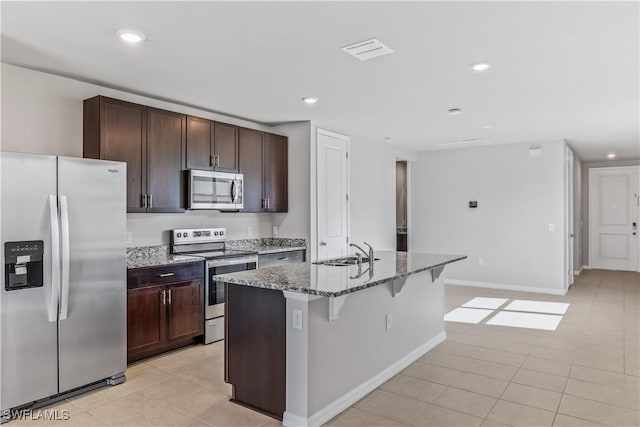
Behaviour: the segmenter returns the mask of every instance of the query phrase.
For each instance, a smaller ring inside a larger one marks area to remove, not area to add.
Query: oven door
[[[225,289],[225,282],[213,280],[213,276],[218,275],[256,269],[258,260],[257,256],[249,256],[243,257],[219,260],[212,260],[207,262],[207,271],[205,301],[205,319],[210,319],[224,315]]]
[[[190,209],[238,210],[243,208],[243,175],[199,170],[189,170],[188,204]]]

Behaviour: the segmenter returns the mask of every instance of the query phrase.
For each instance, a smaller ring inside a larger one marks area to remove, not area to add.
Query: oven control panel
[[[200,229],[177,229],[171,231],[171,236],[172,244],[176,245],[183,244],[203,243],[220,242],[224,242],[226,239],[226,228],[204,228]]]

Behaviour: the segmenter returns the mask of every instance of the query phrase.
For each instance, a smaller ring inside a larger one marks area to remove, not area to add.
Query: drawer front
[[[271,254],[259,255],[258,260],[258,268],[272,267],[295,262],[301,262],[305,261],[305,250],[292,250],[294,251],[280,252]]]
[[[204,262],[198,260],[198,262],[139,268],[133,269],[128,269],[128,275],[127,285],[129,289],[142,286],[155,285],[163,285],[178,282],[188,281],[200,279],[204,279]]]

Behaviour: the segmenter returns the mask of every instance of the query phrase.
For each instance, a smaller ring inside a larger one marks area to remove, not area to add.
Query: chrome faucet
[[[349,245],[352,246],[356,248],[361,251],[364,255],[368,257],[368,259],[369,263],[373,263],[374,259],[374,252],[373,247],[366,242],[363,243],[368,246],[369,249],[368,252],[358,245],[353,243]],[[355,254],[358,258],[359,263],[361,262],[362,256],[360,253]]]

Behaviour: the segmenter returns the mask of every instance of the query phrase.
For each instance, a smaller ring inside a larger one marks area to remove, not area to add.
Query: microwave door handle
[[[231,184],[231,191],[232,203],[236,203],[237,195],[236,181],[232,179]]]

